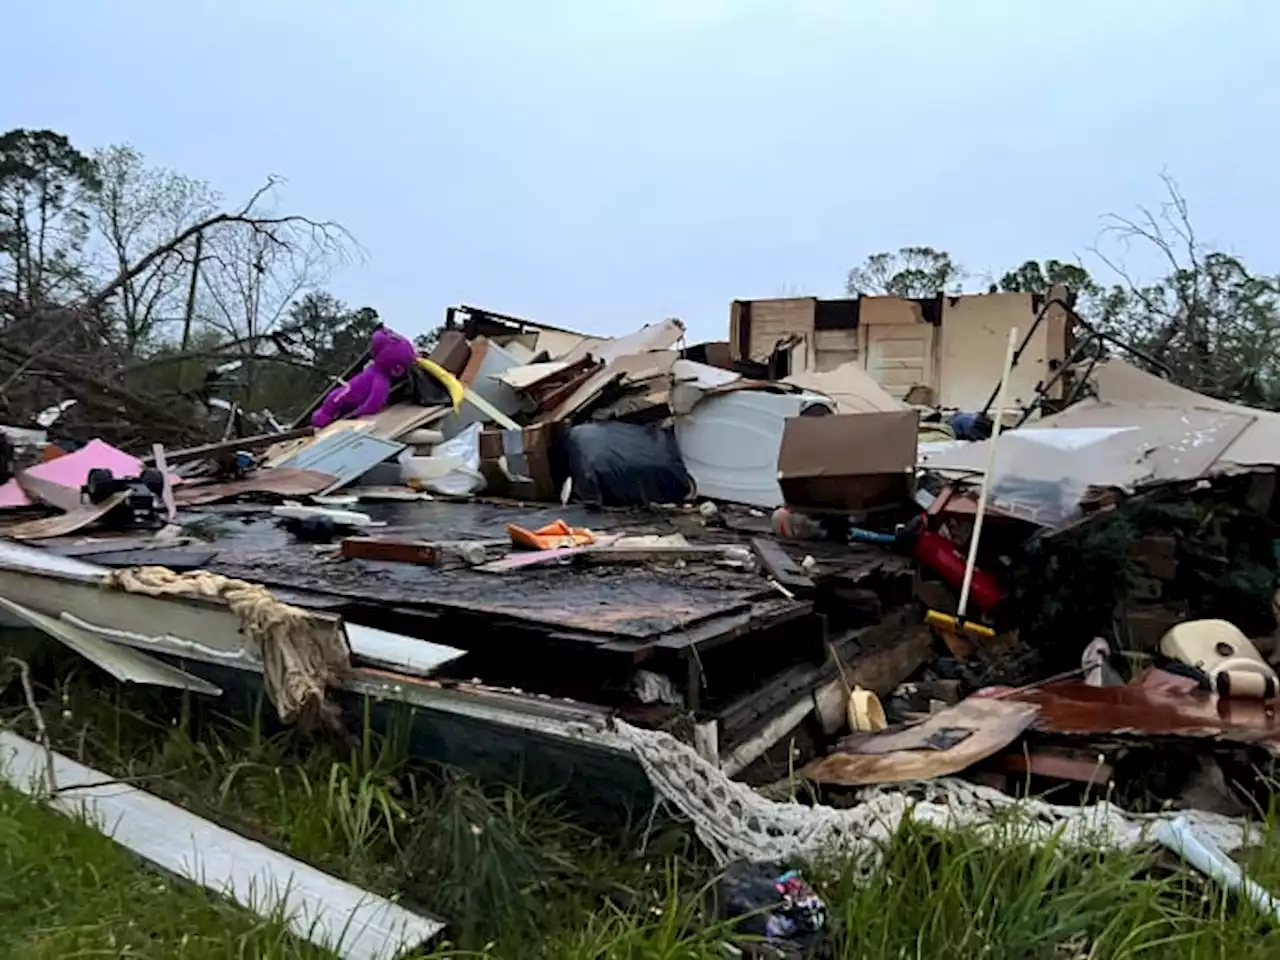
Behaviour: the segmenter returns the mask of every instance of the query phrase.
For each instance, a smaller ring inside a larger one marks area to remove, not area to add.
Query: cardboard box
[[[558,424],[542,423],[515,430],[492,428],[483,430],[480,440],[481,471],[487,480],[486,493],[514,499],[554,502],[559,500],[559,478],[561,474],[555,467]]]
[[[430,355],[430,359],[455,376],[460,376],[466,368],[471,358],[472,347],[460,330],[442,330]]]
[[[778,463],[778,480],[788,505],[817,511],[856,512],[893,505],[909,500],[914,492],[917,452],[918,411],[904,411],[789,417],[784,428]]]

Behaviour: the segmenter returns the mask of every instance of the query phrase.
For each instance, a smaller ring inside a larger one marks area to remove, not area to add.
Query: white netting
[[[858,805],[843,809],[771,801],[745,785],[732,780],[669,734],[640,729],[618,721],[615,732],[630,744],[659,797],[689,818],[700,838],[721,864],[736,859],[776,862],[817,859],[832,856],[876,856],[905,817],[940,828],[972,828],[989,833],[992,839],[1043,842],[1058,834],[1067,846],[1126,848],[1145,842],[1157,822],[1182,815],[1198,833],[1228,852],[1247,844],[1250,828],[1246,822],[1210,813],[1185,811],[1135,816],[1106,801],[1083,807],[1055,805],[1032,799],[1017,799],[999,791],[949,777],[895,788],[877,787],[860,790]]]

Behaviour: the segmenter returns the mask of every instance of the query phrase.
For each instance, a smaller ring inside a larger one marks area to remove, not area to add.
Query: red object
[[[952,587],[958,589],[962,586],[967,559],[957,551],[952,541],[935,532],[926,530],[918,535],[913,547],[913,559],[937,574]],[[972,602],[985,613],[1003,599],[1003,594],[994,577],[975,568],[970,593]]]

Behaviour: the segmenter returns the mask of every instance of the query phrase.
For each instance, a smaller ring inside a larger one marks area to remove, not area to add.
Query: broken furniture
[[[163,496],[165,488],[164,474],[155,468],[145,468],[136,476],[115,476],[109,468],[96,467],[89,470],[82,492],[82,498],[94,506],[99,506],[120,494],[117,505],[101,518],[103,523],[117,528],[160,527],[164,522],[157,509],[157,499]]]

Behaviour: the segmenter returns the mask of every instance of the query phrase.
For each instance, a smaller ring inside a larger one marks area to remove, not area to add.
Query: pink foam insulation
[[[108,468],[117,476],[137,476],[142,468],[140,460],[96,438],[80,449],[57,458],[28,468],[24,473],[35,478],[73,489],[79,489],[86,483],[89,471],[94,468]]]
[[[0,486],[0,509],[17,508],[30,506],[32,502],[15,479],[11,479]]]
[[[140,460],[101,440],[94,439],[80,449],[57,458],[28,468],[23,474],[64,487],[78,490],[86,484],[89,471],[95,468],[108,468],[118,477],[136,477],[144,467]],[[171,475],[170,482],[176,484],[182,479]]]

